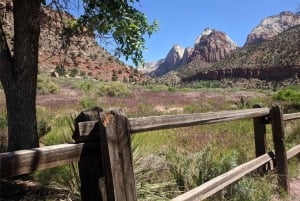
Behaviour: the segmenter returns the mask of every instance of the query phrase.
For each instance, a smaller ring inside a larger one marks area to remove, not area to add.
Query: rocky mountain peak
[[[193,53],[194,49],[195,48],[187,47],[189,48],[185,48],[182,60],[182,65],[186,65],[189,61],[189,60],[191,57]]]
[[[178,45],[174,45],[169,52],[163,62],[158,65],[152,72],[148,73],[151,77],[155,77],[163,75],[172,70],[174,70],[179,67],[184,65],[188,65],[191,61],[195,59],[200,61],[204,63],[209,63],[218,61],[224,58],[237,48],[236,43],[231,40],[226,34],[220,31],[217,31],[214,29],[207,28],[196,38],[194,48],[183,48]]]
[[[245,46],[259,43],[265,40],[271,39],[271,38],[288,29],[299,24],[300,24],[300,15],[287,11],[284,11],[277,15],[271,16],[264,19],[254,28],[248,36],[246,41]]]
[[[215,62],[220,60],[226,57],[230,52],[234,50],[238,47],[236,43],[226,34],[223,32],[212,29],[206,28],[197,38],[195,41],[194,51],[192,57],[196,56],[206,62]]]
[[[181,64],[181,61],[183,57],[184,52],[184,48],[179,45],[174,45],[171,49],[167,55],[165,59],[165,62],[173,66],[177,66]]]
[[[206,36],[210,35],[213,31],[213,29],[207,28],[205,28],[203,32],[197,37],[194,44],[197,45],[195,44],[199,44],[202,37],[202,36]]]
[[[148,73],[149,76],[154,77],[160,76],[170,71],[175,69],[181,65],[182,63],[182,59],[184,55],[185,49],[179,45],[177,44],[172,47],[165,58],[165,59],[160,60],[160,62],[153,63],[152,67],[150,68],[154,69],[152,71]]]

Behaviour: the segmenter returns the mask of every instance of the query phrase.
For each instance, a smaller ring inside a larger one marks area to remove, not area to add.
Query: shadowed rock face
[[[215,29],[205,29],[200,36],[196,39],[195,44],[194,50],[192,56],[192,58],[197,56],[202,60],[206,62],[214,62],[219,61],[224,58],[232,52],[232,51],[237,49],[237,45],[223,32],[214,30]]]
[[[271,38],[288,29],[299,24],[300,24],[300,15],[289,12],[285,11],[287,12],[282,12],[278,15],[271,16],[264,19],[254,28],[248,36],[245,45],[246,46],[259,43],[265,40],[271,39]]]
[[[185,65],[189,62],[194,50],[193,48],[186,48],[184,51],[183,57],[182,60],[182,65]]]
[[[186,81],[205,80],[220,80],[226,78],[242,78],[249,79],[251,78],[263,80],[271,80],[278,81],[291,78],[297,78],[300,74],[300,66],[294,66],[290,67],[274,67],[258,68],[260,67],[254,68],[230,68],[222,69],[207,71],[203,71],[198,73],[194,75],[183,79],[183,81],[188,82]]]

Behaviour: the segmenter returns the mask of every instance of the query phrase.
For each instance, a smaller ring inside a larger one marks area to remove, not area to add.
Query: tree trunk
[[[4,34],[3,33],[0,42],[0,65],[5,65],[0,67],[0,78],[5,92],[7,109],[8,127],[8,151],[38,147],[38,141],[36,117],[36,89],[37,81],[38,59],[38,49],[40,29],[39,27],[40,5],[40,0],[14,0],[13,3],[14,25],[14,54],[12,60],[7,46],[7,49],[3,43]]]

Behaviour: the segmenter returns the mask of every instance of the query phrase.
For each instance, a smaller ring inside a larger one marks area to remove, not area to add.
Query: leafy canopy
[[[145,50],[145,35],[151,36],[150,35],[159,28],[156,20],[150,25],[145,15],[134,7],[134,3],[138,3],[140,0],[83,0],[84,13],[77,21],[76,26],[72,23],[71,30],[78,30],[78,27],[82,28],[83,27],[87,28],[90,32],[97,33],[100,38],[105,41],[112,39],[116,45],[115,52],[115,56],[119,57],[123,55],[125,56],[126,60],[131,59],[135,65],[143,62],[143,50]]]

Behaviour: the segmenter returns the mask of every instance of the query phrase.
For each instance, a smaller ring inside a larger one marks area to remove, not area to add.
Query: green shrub
[[[288,113],[292,112],[296,112],[293,110],[299,110],[300,108],[300,92],[297,88],[289,87],[290,88],[286,88],[279,91],[273,95],[273,100],[280,101],[283,103],[284,108],[284,112]]]
[[[80,71],[80,76],[86,76],[86,72],[84,71]]]
[[[72,77],[76,77],[74,76],[78,75],[79,72],[78,69],[75,68],[70,70],[69,75]]]
[[[152,91],[158,92],[165,91],[169,91],[169,87],[167,85],[161,84],[155,84],[153,85],[147,85],[147,89],[151,90]]]
[[[127,84],[119,82],[110,82],[108,83],[101,83],[97,85],[97,95],[102,96],[108,96],[115,97],[113,96],[120,97],[127,97],[131,95],[132,95],[132,93],[131,89],[129,89]]]
[[[188,191],[236,167],[240,164],[243,157],[238,151],[230,150],[221,151],[209,145],[201,151],[196,153],[174,150],[167,155],[167,158],[170,164],[170,170],[173,175],[180,190],[184,192]],[[242,200],[249,201],[258,201],[270,200],[274,192],[274,185],[271,184],[276,182],[276,178],[271,175],[263,177],[252,174],[251,176],[245,177],[233,184],[229,186],[207,199],[208,200],[218,201],[219,200],[238,201]]]
[[[90,91],[93,87],[92,83],[86,80],[82,81],[84,82],[80,82],[78,87],[79,89],[85,91],[83,92],[87,92]]]
[[[60,86],[52,81],[50,78],[44,75],[38,75],[37,82],[37,93],[40,94],[44,94],[42,95],[49,94],[54,94],[59,92],[60,88]]]
[[[199,106],[191,105],[185,105],[183,108],[184,113],[194,113],[198,111]]]
[[[170,163],[170,169],[178,185],[178,188],[182,191],[187,191],[206,182],[235,167],[239,165],[240,156],[238,152],[230,150],[228,151],[218,153],[218,150],[211,148],[213,147],[209,145],[199,152],[193,153],[182,151],[173,150],[166,156]]]
[[[187,84],[189,85],[187,86],[195,89],[200,88],[220,88],[222,87],[222,83],[220,81],[216,80],[209,81],[205,80],[201,80],[201,81],[192,82],[191,84]]]
[[[84,108],[92,108],[92,107],[96,106],[96,105],[95,101],[88,97],[83,97],[80,101],[81,106]]]
[[[287,101],[293,103],[300,103],[300,92],[295,90],[296,89],[291,88],[287,88],[282,90],[281,90],[273,95],[273,99],[276,100],[283,101]]]
[[[56,66],[55,71],[56,72],[60,75],[58,76],[62,76],[66,75],[66,71],[64,67],[62,66]]]
[[[272,197],[274,193],[274,185],[271,184],[276,182],[274,177],[272,175],[268,175],[264,177],[259,176],[261,175],[256,176],[252,175],[251,177],[249,176],[244,177],[235,184],[231,185],[223,190],[222,191],[222,192],[217,194],[213,196],[211,200],[218,200],[239,201],[261,201],[272,200]]]

